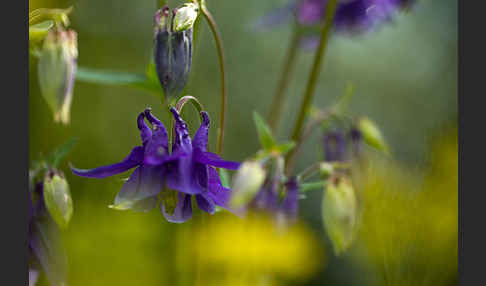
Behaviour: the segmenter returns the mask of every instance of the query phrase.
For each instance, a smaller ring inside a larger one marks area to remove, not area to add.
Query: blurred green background
[[[360,233],[352,250],[343,256],[334,257],[322,226],[320,211],[322,192],[315,191],[301,202],[301,213],[308,236],[315,238],[320,262],[314,271],[302,278],[282,279],[281,284],[298,285],[454,285],[457,281],[457,131],[457,0],[422,0],[407,14],[403,14],[379,30],[357,37],[336,36],[331,39],[318,85],[315,105],[325,107],[343,95],[347,82],[353,82],[356,92],[349,107],[355,115],[367,115],[377,122],[393,150],[393,157],[371,173],[376,177],[371,190],[385,190],[368,196],[382,203],[369,207],[376,212],[364,212],[362,228],[377,230]],[[74,177],[67,167],[68,161],[81,168],[89,168],[119,161],[140,141],[135,120],[138,113],[148,106],[163,120],[168,117],[159,97],[134,89],[75,82],[70,126],[56,124],[40,93],[37,81],[37,60],[31,57],[29,63],[29,150],[32,161],[74,136],[80,139],[62,166],[69,181],[74,202],[74,214],[69,229],[63,233],[69,264],[69,285],[193,285],[194,268],[185,262],[184,249],[194,244],[195,237],[189,233],[202,221],[214,218],[197,216],[184,225],[170,224],[155,210],[145,214],[108,209],[123,182],[121,176],[100,180]],[[291,31],[289,24],[269,31],[253,31],[252,23],[271,9],[285,4],[287,0],[206,0],[219,26],[223,37],[228,77],[228,111],[224,157],[231,160],[243,160],[257,151],[258,143],[252,119],[253,110],[266,115],[281,70]],[[142,73],[151,56],[155,0],[81,0],[77,1],[29,0],[29,11],[42,7],[49,8],[75,6],[71,17],[72,27],[78,32],[79,66]],[[195,53],[188,91],[202,102],[212,118],[210,145],[215,149],[219,102],[219,69],[213,41],[207,27],[202,25],[199,45]],[[313,52],[302,52],[293,78],[286,93],[289,99],[278,138],[285,139],[291,131],[313,58]],[[306,144],[296,168],[300,170],[320,156],[320,134],[316,133]],[[194,132],[198,124],[192,109],[183,112]],[[417,194],[412,198],[397,198],[396,192]],[[371,185],[363,182],[363,194],[371,194],[365,191]],[[181,2],[172,0],[171,7]],[[279,259],[294,259],[290,256]]]

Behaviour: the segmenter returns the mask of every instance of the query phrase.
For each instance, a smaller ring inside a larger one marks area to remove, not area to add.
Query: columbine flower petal
[[[166,207],[161,201],[160,207],[163,215],[169,222],[178,223],[182,223],[191,218],[192,216],[191,196],[183,193],[178,192],[178,199],[177,204],[172,214],[169,214],[166,209]]]
[[[146,199],[155,197],[160,191],[163,186],[166,167],[162,165],[160,166],[149,166],[143,165],[138,167],[137,167],[128,180],[126,181],[121,190],[117,195],[115,199],[115,203],[113,207],[117,209],[129,209],[134,207],[138,202],[142,202],[137,208],[145,211],[155,207],[153,200],[143,201]]]
[[[79,176],[86,177],[99,178],[103,178],[124,172],[130,169],[135,167],[143,162],[144,147],[138,146],[133,148],[131,152],[122,162],[92,169],[78,169],[71,166],[73,173]]]
[[[200,209],[210,214],[214,214],[215,210],[214,203],[211,198],[209,198],[207,194],[199,194],[194,197],[196,197],[196,201]]]
[[[219,175],[215,169],[211,167],[208,167],[208,190],[209,188],[208,196],[213,200],[215,204],[224,208],[231,211],[228,206],[229,201],[231,197],[231,190],[222,186]]]
[[[281,207],[282,211],[286,216],[288,219],[293,220],[297,219],[298,213],[298,203],[299,187],[297,183],[297,181],[295,177],[291,177],[288,181],[285,186],[286,186],[286,190],[287,190],[285,198],[282,203]]]
[[[223,159],[216,154],[209,152],[204,152],[197,149],[196,149],[194,153],[194,158],[196,162],[220,168],[230,169],[231,170],[235,170],[239,168],[240,164],[240,163],[236,162],[223,160]]]

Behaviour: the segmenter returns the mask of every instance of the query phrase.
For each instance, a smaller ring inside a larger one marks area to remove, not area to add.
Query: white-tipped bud
[[[235,179],[233,180],[232,195],[230,203],[230,207],[234,209],[238,209],[244,206],[252,200],[256,193],[262,185],[265,179],[266,173],[261,164],[255,161],[246,161],[243,162],[235,175]]]
[[[190,29],[192,28],[198,16],[198,14],[199,6],[193,3],[185,3],[179,8],[175,11],[174,19],[173,20],[173,26],[172,28],[174,32],[178,32]]]

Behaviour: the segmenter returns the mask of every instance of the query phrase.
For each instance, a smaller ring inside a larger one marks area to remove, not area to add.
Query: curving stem
[[[202,13],[208,24],[213,35],[216,45],[219,62],[221,79],[221,85],[220,122],[218,136],[217,153],[221,155],[223,148],[224,132],[225,124],[226,102],[226,78],[223,49],[222,45],[221,36],[215,21],[210,12],[206,9],[205,1],[201,1],[200,6]]]

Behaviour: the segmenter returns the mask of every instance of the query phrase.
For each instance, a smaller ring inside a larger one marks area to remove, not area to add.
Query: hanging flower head
[[[137,124],[141,134],[142,146],[134,147],[131,152],[122,162],[89,170],[72,169],[75,174],[84,177],[102,178],[124,172],[130,169],[135,168],[129,179],[125,183],[115,199],[115,203],[112,207],[118,209],[130,209],[144,211],[151,210],[158,204],[164,216],[168,221],[177,223],[184,222],[192,216],[191,195],[195,196],[198,206],[203,210],[211,214],[215,213],[215,204],[226,209],[230,190],[222,186],[217,172],[213,167],[219,167],[229,169],[237,169],[239,164],[235,162],[225,161],[215,154],[207,152],[207,145],[210,120],[208,115],[205,111],[201,112],[202,122],[193,139],[190,138],[187,126],[175,108],[170,108],[175,120],[175,134],[171,152],[169,152],[168,134],[163,124],[148,109],[138,115]],[[145,119],[151,124],[151,128],[146,124]]]

